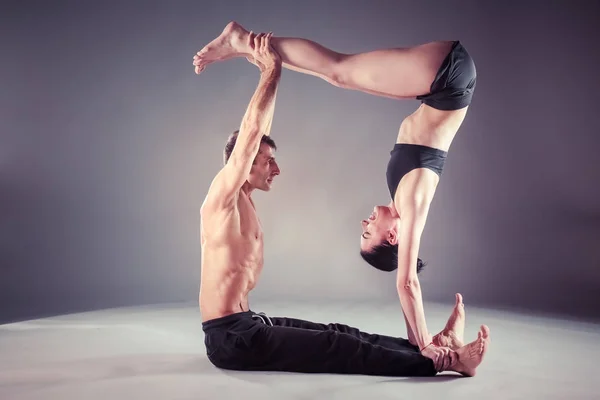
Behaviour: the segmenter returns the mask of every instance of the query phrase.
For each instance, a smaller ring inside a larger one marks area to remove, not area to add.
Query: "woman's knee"
[[[326,79],[332,84],[339,87],[347,87],[350,81],[351,72],[347,60],[349,56],[342,54],[337,54],[327,72]]]

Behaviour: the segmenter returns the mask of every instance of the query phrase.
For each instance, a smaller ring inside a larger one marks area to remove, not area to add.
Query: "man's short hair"
[[[383,271],[390,272],[396,270],[398,267],[398,245],[392,245],[385,240],[382,244],[375,246],[368,251],[363,250],[359,253],[365,261],[375,268]],[[426,264],[418,257],[416,268],[419,274]]]
[[[225,147],[223,157],[224,155],[224,165],[228,162],[233,150],[236,143],[239,132],[239,130],[235,130],[228,138]],[[263,135],[261,139],[261,143],[265,143],[270,146],[273,150],[277,150],[277,147],[274,141],[271,137],[267,135]]]

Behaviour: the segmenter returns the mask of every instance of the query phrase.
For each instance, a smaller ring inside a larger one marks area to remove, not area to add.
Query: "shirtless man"
[[[202,272],[199,300],[208,359],[217,367],[235,370],[256,370],[402,376],[431,376],[442,371],[454,371],[466,376],[473,376],[487,349],[489,339],[485,330],[480,331],[476,340],[464,346],[458,333],[463,325],[462,305],[458,302],[444,332],[436,336],[436,343],[427,347],[437,350],[426,355],[406,339],[366,333],[342,324],[323,324],[289,318],[269,317],[263,313],[254,313],[248,303],[248,294],[255,286],[263,266],[263,240],[261,227],[251,195],[254,190],[269,190],[274,177],[280,172],[273,156],[274,144],[269,136],[282,63],[280,55],[271,46],[272,36],[247,34],[243,39],[247,58],[260,68],[261,78],[242,121],[232,149],[230,143],[226,147],[226,164],[213,180],[201,209]]]

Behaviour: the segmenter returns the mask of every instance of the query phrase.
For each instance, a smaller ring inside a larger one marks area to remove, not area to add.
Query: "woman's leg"
[[[327,48],[316,42],[301,38],[272,37],[271,44],[280,55],[285,68],[318,77],[336,86],[376,95],[394,98],[411,98],[428,93],[439,68],[452,46],[452,41],[434,42],[414,47],[405,48],[383,49],[357,54],[343,54]],[[251,57],[252,49],[250,45],[252,34],[235,22],[231,22],[225,28],[221,35],[206,46],[193,58],[197,73],[201,73],[209,63],[236,57]]]

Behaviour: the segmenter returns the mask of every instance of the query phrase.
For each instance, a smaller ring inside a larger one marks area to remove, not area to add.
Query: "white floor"
[[[485,322],[491,329],[492,345],[475,378],[456,378],[448,373],[432,378],[395,378],[366,376],[222,371],[212,366],[205,355],[199,314],[195,305],[173,305],[118,309],[49,318],[0,326],[0,399],[62,399],[110,400],[115,399],[329,399],[445,399],[538,399],[600,399],[600,390],[594,382],[596,369],[600,362],[600,325],[570,322],[517,314],[470,308],[467,301],[467,340],[473,339],[480,324]],[[396,304],[303,304],[254,302],[253,310],[281,316],[289,316],[321,322],[340,322],[358,327],[365,331],[405,336],[403,319]],[[432,331],[442,327],[451,309],[450,305],[426,304],[428,323]]]

